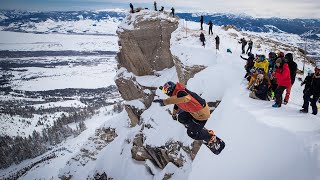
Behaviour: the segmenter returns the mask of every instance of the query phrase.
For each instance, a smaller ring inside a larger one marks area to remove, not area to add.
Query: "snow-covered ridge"
[[[161,12],[146,10],[141,10],[140,12],[132,13],[129,14],[121,23],[118,28],[118,31],[128,30],[132,30],[136,28],[138,29],[139,28],[135,26],[139,24],[139,22],[143,22],[151,20],[160,20],[164,21],[165,20],[171,22],[176,22],[177,20],[178,19],[171,16],[166,12]]]

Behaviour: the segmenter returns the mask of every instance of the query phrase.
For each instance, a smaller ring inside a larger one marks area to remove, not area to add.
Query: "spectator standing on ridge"
[[[155,0],[154,3],[154,10],[157,11],[157,4]]]
[[[204,19],[202,15],[200,16],[201,30],[203,30],[203,25]]]
[[[171,11],[172,17],[176,16],[175,15],[175,10],[172,6]]]
[[[215,37],[216,47],[216,49],[219,50],[220,39],[218,35]]]
[[[282,95],[284,90],[288,88],[291,84],[290,71],[287,63],[284,62],[284,58],[278,58],[276,61],[276,67],[277,67],[274,73],[278,83],[278,86],[275,91],[275,104],[271,107],[277,108],[281,107],[282,101]]]
[[[209,36],[211,32],[211,35],[213,35],[213,31],[212,30],[213,24],[211,20],[210,20],[208,24],[209,26]]]
[[[131,13],[134,13],[134,8],[132,4],[133,3],[130,3]]]
[[[247,42],[244,37],[242,38],[241,38],[239,43],[243,44],[242,45],[242,54],[245,54],[245,47],[247,44]]]
[[[310,71],[309,69],[308,74],[305,78],[305,79],[301,84],[301,86],[305,85],[305,87],[303,91],[303,95],[304,94],[309,90],[311,86],[312,78],[314,74],[311,69]]]
[[[200,41],[202,42],[202,46],[205,46],[205,37],[203,32],[201,32],[200,37]]]
[[[286,89],[286,93],[284,101],[284,104],[287,104],[289,100],[290,96],[291,89],[293,84],[294,84],[296,76],[297,68],[297,64],[293,61],[293,57],[292,53],[288,53],[285,55],[285,59],[288,64],[290,72],[291,82],[291,86]]]
[[[246,52],[247,55],[249,51],[251,53],[253,45],[253,41],[250,39],[248,43],[248,48]]]
[[[303,113],[308,113],[309,103],[310,101],[311,103],[313,113],[312,111],[313,116],[314,115],[317,115],[318,109],[316,103],[318,101],[320,94],[320,70],[317,66],[315,69],[315,73],[313,74],[311,79],[309,88],[307,90],[307,83],[304,92],[303,100],[304,98],[303,108],[299,111]],[[307,79],[308,75],[306,78]],[[310,97],[313,96],[312,98]]]

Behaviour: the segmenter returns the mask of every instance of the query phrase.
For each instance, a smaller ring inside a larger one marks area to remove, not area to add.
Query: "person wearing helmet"
[[[260,69],[258,68],[263,68],[266,74],[268,74],[269,63],[265,56],[266,55],[258,55],[260,56],[256,56],[259,58],[255,61],[254,66],[255,68]]]
[[[277,108],[281,107],[282,101],[282,95],[284,91],[287,87],[291,86],[290,70],[289,69],[288,64],[284,62],[284,58],[278,58],[276,61],[276,67],[277,67],[274,73],[275,78],[276,77],[278,84],[278,86],[275,91],[275,104],[271,107]]]
[[[274,64],[275,60],[276,62],[277,54],[273,52],[271,52],[268,54],[269,68],[269,72],[272,73],[275,69],[275,62]]]
[[[254,84],[254,83],[256,80],[259,73],[258,73],[257,69],[254,68],[250,70],[250,75],[251,73],[250,79],[248,84],[247,89],[251,90]]]
[[[187,133],[190,138],[197,140],[202,140],[208,143],[216,143],[216,136],[212,130],[206,130],[204,127],[207,121],[210,117],[210,110],[205,100],[200,97],[200,96],[184,87],[180,82],[175,83],[169,81],[163,86],[158,87],[166,94],[170,97],[166,99],[157,99],[152,102],[158,103],[162,106],[168,105],[170,104],[174,104],[174,108],[172,114],[172,118],[179,121],[180,123],[184,124],[187,129]]]
[[[315,72],[314,74],[310,73],[311,76],[310,85],[308,85],[307,89],[305,89],[303,98],[304,100],[304,102],[301,110],[299,111],[303,113],[308,113],[309,103],[310,102],[311,102],[312,110],[313,111],[312,114],[317,115],[318,109],[316,103],[318,101],[320,94],[320,68],[318,67],[315,68]],[[306,83],[308,83],[307,81]],[[312,95],[312,99],[311,97]],[[306,85],[307,87],[307,84]]]
[[[258,74],[257,79],[253,86],[252,91],[249,95],[250,98],[263,100],[267,100],[268,84],[267,80],[265,79],[263,74]]]

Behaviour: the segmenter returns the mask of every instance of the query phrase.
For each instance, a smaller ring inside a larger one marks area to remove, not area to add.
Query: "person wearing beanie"
[[[282,101],[282,95],[285,89],[291,86],[290,70],[289,69],[288,64],[284,62],[284,58],[278,58],[275,63],[276,65],[276,69],[274,73],[275,78],[276,77],[278,84],[278,86],[275,91],[275,104],[271,107],[277,108],[281,107]]]

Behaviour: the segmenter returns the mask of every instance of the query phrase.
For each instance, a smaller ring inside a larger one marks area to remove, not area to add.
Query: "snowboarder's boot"
[[[209,144],[214,143],[218,140],[216,140],[216,136],[214,135],[214,131],[210,130],[208,130],[208,133],[212,135],[210,139],[208,139],[210,140],[206,142]]]

